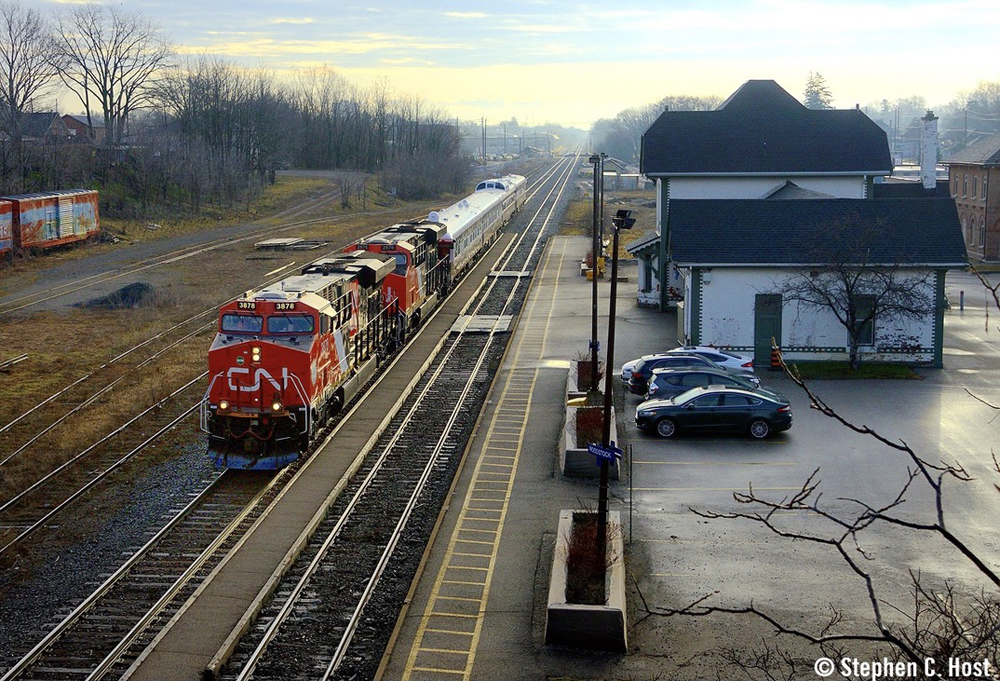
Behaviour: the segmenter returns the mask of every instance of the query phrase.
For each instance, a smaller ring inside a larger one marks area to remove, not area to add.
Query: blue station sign
[[[623,450],[615,446],[615,442],[613,441],[606,447],[600,443],[591,443],[587,445],[588,452],[596,457],[599,461],[602,460],[614,461],[623,457]]]

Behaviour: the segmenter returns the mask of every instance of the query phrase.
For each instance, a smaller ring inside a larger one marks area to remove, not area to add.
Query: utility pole
[[[592,154],[588,161],[594,165],[593,186],[592,260],[591,264],[592,284],[592,332],[590,344],[591,354],[591,373],[590,392],[598,391],[599,380],[598,375],[599,350],[598,331],[598,282],[597,261],[599,253],[599,220],[598,215],[600,204],[598,194],[600,189],[599,178],[601,159],[598,154]]]
[[[611,418],[613,385],[611,368],[614,361],[616,307],[619,234],[622,230],[631,229],[636,221],[631,216],[631,211],[622,209],[617,211],[616,216],[612,219],[613,231],[613,243],[608,327],[607,364],[605,375],[602,434],[602,444],[605,451],[614,451],[611,441]],[[606,566],[608,495],[609,459],[602,457],[600,461],[597,548],[600,566]]]

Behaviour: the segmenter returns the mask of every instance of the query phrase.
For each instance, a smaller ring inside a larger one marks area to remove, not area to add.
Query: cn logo
[[[237,386],[234,380],[234,376],[241,375],[245,375],[249,376],[251,371],[249,368],[233,367],[228,370],[227,375],[228,383],[230,390],[244,392],[254,392],[259,390],[262,378],[271,384],[275,390],[282,390],[281,386],[269,373],[265,368],[257,368],[253,375],[254,383],[251,385],[241,384]],[[283,379],[287,386],[288,379],[287,368],[283,368]]]

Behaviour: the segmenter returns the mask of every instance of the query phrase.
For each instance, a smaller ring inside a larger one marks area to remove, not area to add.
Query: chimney
[[[938,119],[930,109],[922,119],[923,123],[921,151],[921,178],[924,189],[929,190],[935,189],[937,181],[936,176],[936,169],[938,146],[938,134],[937,123]]]

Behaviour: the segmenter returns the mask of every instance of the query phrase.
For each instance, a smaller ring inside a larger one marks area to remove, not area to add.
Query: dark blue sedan
[[[724,386],[712,385],[705,387],[697,387],[672,398],[651,400],[641,403],[636,410],[636,425],[642,429],[653,430],[662,437],[671,438],[681,431],[696,432],[744,432],[756,439],[763,439],[775,432],[790,429],[792,422],[791,405],[787,399],[779,394]]]

